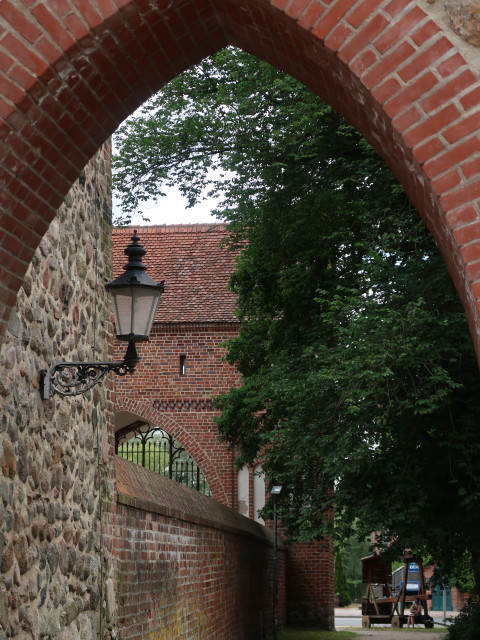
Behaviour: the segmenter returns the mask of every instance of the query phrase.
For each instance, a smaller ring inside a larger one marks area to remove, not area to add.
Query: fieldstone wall
[[[480,70],[480,57],[477,52],[480,47],[480,0],[423,0],[422,6],[430,16],[444,26],[445,35],[455,43],[461,53],[469,63],[471,69],[478,74]]]
[[[444,4],[444,8],[447,19],[453,31],[469,44],[475,47],[480,47],[480,2],[477,0],[446,0]]]
[[[0,350],[0,539],[0,638],[75,639],[89,640],[106,636],[115,614],[111,585],[114,571],[103,548],[101,516],[112,505],[113,483],[106,464],[109,446],[107,423],[110,392],[107,385],[99,385],[84,396],[68,397],[55,396],[43,402],[39,392],[39,370],[49,368],[56,360],[108,360],[108,339],[112,329],[110,312],[105,300],[104,284],[111,276],[110,258],[111,254],[110,224],[111,212],[110,150],[108,144],[89,163],[68,195],[37,250],[19,293],[16,307],[11,315],[6,336]]]

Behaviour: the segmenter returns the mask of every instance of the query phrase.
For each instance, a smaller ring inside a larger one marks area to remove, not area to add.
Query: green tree
[[[339,598],[339,606],[342,607],[348,606],[351,602],[351,598],[343,565],[343,554],[341,549],[337,547],[334,554],[334,587],[336,596]]]
[[[352,601],[356,602],[360,601],[365,591],[365,586],[362,582],[362,566],[361,559],[371,554],[371,548],[370,539],[358,540],[356,536],[352,535],[343,546],[342,551],[342,561],[346,579]]]
[[[295,80],[237,50],[223,50],[173,81],[145,107],[142,115],[124,126],[118,135],[119,155],[115,160],[116,183],[127,213],[135,210],[141,200],[160,196],[165,185],[176,183],[192,205],[206,193],[224,195],[219,210],[231,229],[231,247],[241,251],[231,285],[238,296],[239,336],[229,343],[228,361],[238,367],[243,384],[217,400],[222,413],[217,424],[222,438],[239,452],[239,465],[260,459],[269,479],[285,487],[279,503],[280,515],[293,536],[305,541],[327,534],[346,540],[356,526],[359,537],[380,530],[379,540],[393,556],[405,547],[432,554],[447,572],[455,561],[467,554],[480,587],[479,375],[464,314],[433,239],[378,156],[350,125]],[[329,516],[334,505],[336,522],[333,530]]]

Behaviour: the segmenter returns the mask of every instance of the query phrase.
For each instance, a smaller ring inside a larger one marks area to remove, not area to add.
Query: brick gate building
[[[234,315],[235,299],[227,290],[228,275],[233,269],[234,256],[220,249],[220,242],[226,236],[223,227],[216,225],[145,227],[139,230],[140,242],[147,250],[146,262],[149,275],[157,281],[165,280],[165,291],[162,295],[149,343],[138,345],[142,360],[134,376],[117,380],[117,428],[125,427],[130,422],[141,419],[162,428],[180,442],[202,470],[212,495],[217,501],[234,508],[235,479],[233,471],[232,456],[218,440],[213,421],[213,397],[239,383],[235,371],[222,360],[223,351],[218,346],[236,333],[238,326]],[[114,229],[113,234],[114,265],[115,273],[120,272],[125,261],[123,250],[130,241],[132,229]],[[122,357],[124,345],[120,344],[117,357]]]
[[[213,498],[250,518],[263,523],[257,512],[265,503],[265,480],[251,469],[244,468],[238,474],[234,466],[234,454],[219,440],[214,420],[213,398],[240,383],[237,371],[223,360],[225,350],[222,343],[236,335],[239,326],[235,316],[235,297],[228,289],[228,281],[234,267],[235,255],[220,244],[227,236],[224,226],[219,224],[141,227],[138,231],[140,242],[147,250],[145,261],[150,276],[157,281],[165,280],[165,291],[162,295],[149,342],[138,346],[142,359],[134,376],[116,379],[116,430],[125,430],[130,425],[149,423],[152,428],[159,427],[177,440],[198,464],[207,482]],[[328,628],[333,626],[333,555],[330,543],[313,543],[289,546],[286,592],[286,613],[289,620]],[[123,250],[132,235],[132,229],[113,229],[114,273],[120,273],[125,260]],[[116,357],[121,360],[125,343],[116,343]]]

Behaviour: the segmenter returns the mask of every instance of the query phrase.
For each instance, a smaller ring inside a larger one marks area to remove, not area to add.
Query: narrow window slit
[[[182,354],[181,353],[179,360],[179,372],[180,376],[185,376],[186,374],[186,355]]]

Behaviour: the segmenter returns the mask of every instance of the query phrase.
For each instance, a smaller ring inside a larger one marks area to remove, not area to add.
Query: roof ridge
[[[199,231],[207,231],[215,229],[222,230],[226,229],[225,223],[192,223],[190,224],[179,224],[169,225],[165,224],[161,225],[132,225],[128,227],[116,227],[112,228],[112,233],[119,234],[130,233],[136,229],[139,234],[165,233]]]

